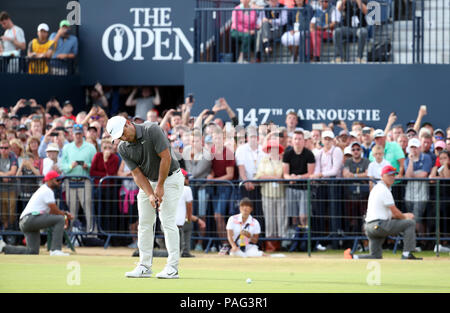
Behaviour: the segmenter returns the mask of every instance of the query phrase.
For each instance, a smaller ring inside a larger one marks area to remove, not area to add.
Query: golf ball
[[[246,282],[248,283],[246,284],[250,284],[252,282],[251,278],[247,278]]]

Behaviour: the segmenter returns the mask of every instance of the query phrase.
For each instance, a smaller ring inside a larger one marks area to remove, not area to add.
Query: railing
[[[206,221],[206,230],[195,229],[192,239],[202,244],[207,253],[217,243],[226,242],[225,226],[228,217],[239,213],[239,201],[244,197],[248,197],[252,200],[254,207],[252,214],[260,223],[262,230],[260,243],[262,247],[266,241],[280,241],[287,251],[304,251],[310,255],[318,245],[340,248],[365,249],[363,241],[367,239],[363,228],[369,190],[369,179],[319,179],[315,180],[252,180],[240,182],[226,181],[191,180],[190,185],[193,192],[193,213]],[[77,217],[69,232],[71,238],[87,235],[94,235],[104,239],[105,249],[111,244],[118,245],[126,245],[137,236],[137,225],[138,217],[136,196],[138,190],[131,178],[113,176],[101,178],[96,186],[93,178],[85,177],[66,177],[62,187],[57,193],[57,202],[62,210],[71,210]],[[439,242],[450,240],[450,218],[448,214],[450,207],[450,179],[414,179],[400,178],[392,189],[396,205],[403,212],[412,211],[417,217],[417,242],[439,247]],[[23,234],[18,230],[18,218],[32,194],[40,185],[43,177],[35,176],[6,177],[12,181],[1,183],[1,221],[3,226],[0,235],[7,236],[15,236]],[[396,251],[401,237],[391,237],[388,246]],[[158,224],[156,235],[158,239],[163,236]],[[81,200],[81,207],[76,211],[73,204]]]
[[[324,23],[330,28],[323,31],[318,30],[310,24],[312,16],[309,9],[303,8],[243,9],[208,7],[200,7],[196,9],[195,17],[194,62],[232,62],[247,63],[259,62],[282,63],[360,63],[371,62],[404,64],[425,63],[450,64],[450,3],[446,0],[378,0],[370,2],[368,14],[356,20],[347,15],[345,21],[335,9],[329,11]],[[298,13],[302,16],[297,25],[293,19],[284,19],[280,26],[267,25],[261,20],[267,13],[287,16]],[[316,11],[318,7],[318,2],[310,1]],[[331,26],[333,18],[337,23]],[[268,39],[268,44],[262,43]]]
[[[16,57],[12,56],[6,57],[2,56],[4,57],[0,57],[0,73],[17,74],[44,75],[74,75],[76,72],[76,59],[54,59],[42,58]]]

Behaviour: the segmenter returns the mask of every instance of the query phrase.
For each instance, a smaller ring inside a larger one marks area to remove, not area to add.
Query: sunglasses
[[[444,140],[444,137],[440,136],[435,136],[435,139],[440,140]]]
[[[357,149],[353,149],[350,151],[360,151],[362,150],[358,148]]]
[[[0,149],[6,150],[10,148],[8,147],[0,147]]]

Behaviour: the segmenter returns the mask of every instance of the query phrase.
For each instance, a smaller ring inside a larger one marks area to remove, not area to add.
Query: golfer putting
[[[139,188],[137,200],[139,220],[138,231],[138,245],[140,261],[134,270],[125,274],[126,277],[135,278],[147,278],[152,276],[152,267],[154,240],[154,228],[156,221],[156,210],[159,210],[159,217],[164,234],[165,242],[168,252],[168,259],[165,268],[155,277],[170,279],[179,278],[178,269],[180,254],[179,231],[175,221],[177,205],[184,188],[184,177],[181,172],[178,161],[172,157],[172,151],[168,140],[164,133],[157,123],[147,122],[143,124],[135,124],[120,116],[115,116],[108,121],[107,130],[113,140],[120,139],[121,141],[118,147],[118,151],[122,158],[130,169],[134,180]]]
[[[413,213],[403,213],[397,208],[390,188],[394,183],[395,177],[398,173],[396,169],[389,164],[382,169],[382,178],[371,191],[369,196],[367,212],[365,220],[365,231],[369,241],[369,246],[370,254],[362,255],[353,255],[350,248],[344,252],[344,258],[349,259],[382,259],[382,246],[385,240],[389,236],[395,236],[401,233],[403,234],[403,251],[401,259],[414,260],[421,260],[421,258],[416,258],[411,252],[415,250],[416,244],[415,228],[416,224]]]

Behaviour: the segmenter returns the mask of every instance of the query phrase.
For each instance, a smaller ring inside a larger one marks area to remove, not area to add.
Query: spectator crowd
[[[361,122],[353,122],[351,126],[343,121],[315,124],[308,130],[299,127],[299,120],[295,112],[287,112],[284,126],[271,122],[245,127],[239,124],[231,105],[223,98],[218,99],[211,109],[205,109],[197,116],[190,116],[196,100],[189,96],[183,104],[159,117],[153,107],[161,101],[160,96],[147,97],[148,101],[136,99],[133,90],[126,101],[144,116],[128,116],[126,112],[119,113],[135,123],[157,122],[167,135],[172,151],[189,179],[192,190],[193,209],[188,215],[206,222],[206,226],[198,229],[199,239],[194,246],[196,250],[204,249],[206,237],[219,237],[221,241],[214,249],[219,249],[227,244],[226,218],[239,213],[239,200],[249,198],[254,208],[252,216],[259,220],[264,237],[278,240],[265,241],[265,251],[273,251],[288,247],[290,237],[300,230],[310,229],[319,236],[348,236],[361,234],[368,194],[384,165],[390,164],[399,171],[398,178],[408,178],[393,186],[393,193],[402,211],[415,213],[419,236],[433,233],[435,228],[436,178],[450,178],[450,127],[443,129],[423,120],[428,112],[425,106],[421,106],[416,120],[400,125],[395,113],[390,114],[385,129],[375,129]],[[137,187],[131,179],[130,172],[117,152],[117,140],[112,143],[105,129],[109,116],[102,107],[102,99],[92,106],[90,111],[73,115],[73,107],[69,99],[61,105],[56,99],[50,99],[44,107],[33,100],[20,99],[14,107],[1,107],[0,124],[1,225],[3,231],[17,228],[17,219],[33,193],[39,186],[40,178],[52,169],[62,173],[66,178],[60,193],[60,206],[74,215],[73,227],[94,233],[99,231],[135,233],[137,225],[136,195]],[[448,183],[440,181],[440,215],[442,219],[441,231],[447,234],[449,202]],[[314,247],[323,250],[328,244],[333,248],[342,247],[342,240],[316,241]],[[225,121],[218,117],[220,112],[226,112],[230,120]],[[113,176],[100,184],[100,178]]]

